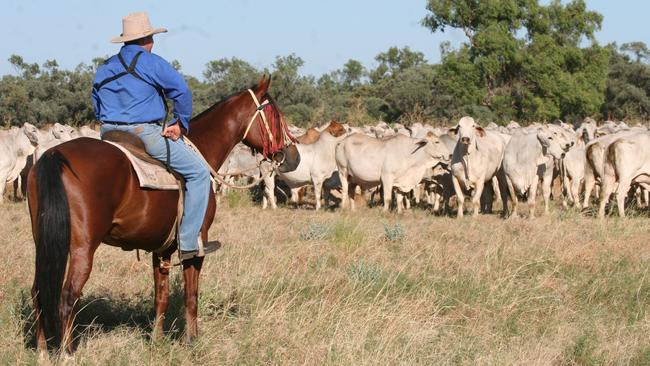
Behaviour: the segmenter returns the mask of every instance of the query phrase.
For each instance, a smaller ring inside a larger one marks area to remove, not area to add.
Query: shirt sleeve
[[[100,119],[100,113],[101,115],[100,109],[99,98],[98,93],[94,86],[92,88],[91,95],[92,103],[95,115],[96,120],[99,121]]]
[[[182,127],[189,132],[189,123],[192,113],[192,93],[181,74],[177,71],[166,61],[160,57],[156,57],[157,61],[154,66],[155,70],[153,77],[154,81],[164,90],[165,96],[174,101],[173,114],[174,118],[172,124],[176,119],[180,120]]]

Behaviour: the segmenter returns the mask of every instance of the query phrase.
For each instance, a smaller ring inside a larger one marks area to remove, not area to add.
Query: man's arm
[[[184,79],[181,74],[176,71],[170,64],[160,57],[156,57],[157,61],[154,66],[155,73],[151,76],[157,84],[164,90],[166,97],[174,101],[173,120],[173,124],[180,122],[180,126],[187,132],[189,129],[189,123],[192,113],[192,94]]]
[[[92,103],[95,115],[96,120],[99,121],[100,119],[100,110],[99,97],[97,93],[97,91],[93,86],[91,94]]]

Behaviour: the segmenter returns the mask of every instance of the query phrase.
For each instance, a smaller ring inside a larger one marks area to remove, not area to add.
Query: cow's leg
[[[300,188],[291,188],[291,195],[290,200],[297,208],[299,205],[299,192]]]
[[[499,182],[496,175],[492,178],[491,182],[493,191],[495,197],[494,201],[501,201],[502,199],[501,188],[500,190]]]
[[[550,201],[552,190],[553,178],[552,169],[550,169],[550,175],[547,171],[542,178],[542,190],[544,202],[544,215],[548,215],[550,211]],[[540,178],[537,178],[536,181]]]
[[[573,178],[571,182],[571,186],[570,188],[571,194],[573,198],[573,204],[579,209],[581,209],[581,202],[579,192],[580,194],[580,186],[581,180],[576,178]]]
[[[263,180],[264,184],[264,191],[262,208],[265,209],[269,203],[272,209],[274,210],[277,208],[277,204],[275,196],[275,178],[274,174],[270,173],[263,172],[264,176]]]
[[[472,195],[472,200],[471,198],[473,209],[473,216],[476,217],[478,216],[480,208],[480,199],[483,192],[484,187],[485,183],[485,179],[483,178],[479,178],[476,184],[476,186]]]
[[[162,337],[164,332],[163,328],[165,316],[168,307],[169,291],[169,270],[171,259],[171,255],[167,254],[161,259],[156,253],[152,253],[153,274],[154,280],[154,297],[155,317],[152,335],[153,340],[158,340]]]
[[[568,209],[568,202],[572,202],[570,187],[570,180],[568,176],[568,174],[563,174],[561,178],[562,196],[562,205],[564,209]]]
[[[99,244],[84,246],[79,246],[72,251],[72,242],[69,260],[69,264],[66,276],[66,280],[63,286],[61,296],[61,302],[59,307],[62,329],[61,348],[67,352],[72,354],[73,348],[72,335],[74,316],[74,309],[77,302],[81,295],[84,286],[88,279],[92,269],[93,257],[95,251]]]
[[[625,218],[625,200],[628,194],[629,188],[630,190],[631,182],[632,178],[627,176],[620,176],[617,191],[617,206],[620,218]]]
[[[404,205],[406,210],[410,210],[411,208],[411,198],[409,193],[405,193],[407,194],[402,194],[403,200]],[[412,195],[415,195],[415,191],[413,190],[410,192],[414,194]]]
[[[315,201],[315,210],[319,210],[321,207],[321,196],[323,181],[313,180],[314,191]]]
[[[615,181],[616,179],[614,175],[605,173],[601,180],[601,188],[599,194],[599,205],[598,218],[604,218],[605,214],[605,209],[610,197],[611,193],[614,191],[616,183]]]
[[[406,195],[404,195],[401,191],[397,190],[396,190],[395,194],[396,202],[397,213],[400,214],[403,212],[404,205],[405,201],[403,200],[407,199]],[[406,208],[408,209],[408,205]]]
[[[540,176],[536,175],[533,178],[532,183],[529,189],[529,192],[527,200],[529,211],[529,218],[532,218],[531,219],[535,217],[535,210],[537,190],[538,188],[539,177]],[[546,192],[544,197],[545,204],[547,204]],[[543,182],[543,186],[544,188],[544,184]]]
[[[464,200],[465,198],[462,189],[458,180],[455,176],[452,176],[452,181],[457,198],[457,209],[458,207],[457,217],[459,218],[463,217],[464,213],[463,211],[464,209]]]
[[[512,210],[509,217],[516,218],[518,214],[517,212],[519,203],[518,201],[518,197],[511,180],[509,177],[506,177],[506,183],[510,194],[510,198],[513,202],[512,206]],[[504,209],[507,209],[507,198],[503,201],[503,205]]]
[[[4,195],[6,188],[6,181],[7,179],[8,173],[7,176],[0,176],[0,203],[4,202]]]
[[[389,210],[392,197],[393,183],[392,179],[388,178],[384,178],[383,180],[382,178],[383,194],[383,211],[386,212]]]
[[[204,257],[195,257],[191,259],[183,261],[183,273],[185,289],[184,288],[185,302],[186,334],[186,341],[191,344],[198,336],[197,318],[198,306],[198,297],[199,277]]]
[[[339,171],[339,178],[341,185],[341,201],[340,205],[341,209],[343,209],[347,208],[350,203],[349,195],[348,178],[347,172],[341,169]]]
[[[429,202],[430,200],[433,206],[433,211],[437,213],[440,211],[440,204],[441,196],[436,192],[431,192],[429,195]]]
[[[584,190],[584,197],[582,206],[585,208],[589,207],[591,193],[594,187],[595,183],[595,178],[592,171],[590,167],[586,164],[585,168],[584,185],[585,189]]]

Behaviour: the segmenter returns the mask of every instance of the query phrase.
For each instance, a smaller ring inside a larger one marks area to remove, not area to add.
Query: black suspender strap
[[[155,88],[162,100],[165,110],[165,116],[162,121],[162,127],[164,131],[166,126],[165,122],[169,112],[164,91],[161,87],[150,82],[141,77],[135,70],[139,57],[145,51],[139,51],[134,57],[128,67],[120,52],[116,55],[125,70],[94,85],[93,86],[97,91],[106,84],[129,74]],[[168,171],[171,172],[170,163],[170,151],[169,140],[165,136],[166,148],[166,160],[165,164]]]

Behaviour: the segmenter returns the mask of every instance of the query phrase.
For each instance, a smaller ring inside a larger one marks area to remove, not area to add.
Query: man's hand
[[[162,136],[167,137],[175,141],[179,139],[181,137],[182,133],[179,121],[174,124],[165,127],[161,134]]]

